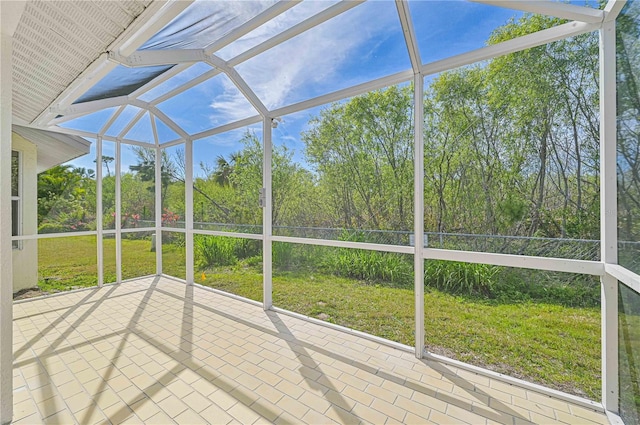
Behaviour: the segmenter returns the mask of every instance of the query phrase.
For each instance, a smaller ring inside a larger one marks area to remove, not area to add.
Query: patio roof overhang
[[[81,137],[72,135],[16,125],[12,125],[12,131],[35,145],[37,149],[37,174],[49,169],[86,154],[90,152],[90,142]]]

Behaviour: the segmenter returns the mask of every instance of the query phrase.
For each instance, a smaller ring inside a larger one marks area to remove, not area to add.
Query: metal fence
[[[425,247],[446,249],[534,256],[600,261],[600,240],[586,239],[556,238],[458,233],[425,232]],[[412,246],[414,238],[412,231],[331,228],[294,226],[273,226],[273,235],[308,238]],[[618,241],[619,263],[636,272],[640,271],[640,242]],[[225,223],[195,222],[194,229],[257,234],[262,233],[262,225],[231,224]],[[185,222],[177,222],[172,227],[185,228]],[[152,228],[156,222],[148,221],[143,224]]]

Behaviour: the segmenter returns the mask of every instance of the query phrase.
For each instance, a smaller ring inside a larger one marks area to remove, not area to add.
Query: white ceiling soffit
[[[12,125],[12,131],[37,146],[37,173],[40,173],[55,166],[89,153],[91,143],[82,137],[21,126],[17,125]]]
[[[13,49],[13,116],[25,122],[31,122],[59,96],[90,64],[94,62],[147,7],[152,0],[124,1],[28,1],[14,34]]]

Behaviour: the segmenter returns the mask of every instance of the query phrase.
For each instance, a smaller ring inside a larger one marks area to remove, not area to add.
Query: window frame
[[[23,177],[22,169],[23,171],[22,156],[23,156],[21,151],[12,149],[11,153],[12,157],[11,166],[12,164],[12,180],[13,178],[14,154],[17,158],[17,195],[13,195],[13,180],[12,183],[11,203],[12,213],[12,236],[17,236],[22,235],[23,226],[22,211],[22,195]],[[23,246],[21,241],[12,240],[12,248],[15,250],[21,250]],[[18,221],[17,225],[13,222],[14,214],[13,209],[14,207],[14,203],[17,204],[17,212],[16,216]],[[15,229],[15,235],[14,232],[14,225]]]

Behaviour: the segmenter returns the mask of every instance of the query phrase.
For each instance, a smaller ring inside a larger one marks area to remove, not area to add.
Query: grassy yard
[[[41,290],[48,292],[65,291],[90,286],[97,285],[97,261],[96,238],[92,236],[77,236],[71,237],[44,239],[38,240],[38,285]],[[150,237],[139,239],[123,239],[122,248],[122,279],[129,279],[156,273],[156,253],[151,251],[151,244]],[[184,253],[180,254],[179,248],[174,245],[167,245],[164,250],[163,261],[165,273],[180,277],[180,270],[184,270]],[[109,283],[116,281],[116,258],[115,239],[105,239],[103,245],[104,273],[104,282]]]
[[[568,392],[600,400],[600,311],[594,307],[569,307],[548,303],[521,302],[515,303],[454,295],[429,288],[425,292],[426,343],[430,351]],[[273,299],[276,306],[413,346],[414,312],[413,290],[385,284],[371,284],[362,280],[335,276],[321,271],[297,270],[284,271],[275,268],[273,286]],[[40,287],[47,291],[67,290],[96,284],[95,237],[75,237],[40,240],[39,263]],[[254,258],[224,267],[197,269],[195,273],[196,282],[258,301],[262,299],[261,263]],[[150,252],[150,240],[123,239],[123,278],[152,274],[155,270],[155,253]],[[163,261],[164,273],[184,278],[184,247],[174,244],[164,245]],[[105,281],[115,280],[115,246],[113,240],[105,240]]]

